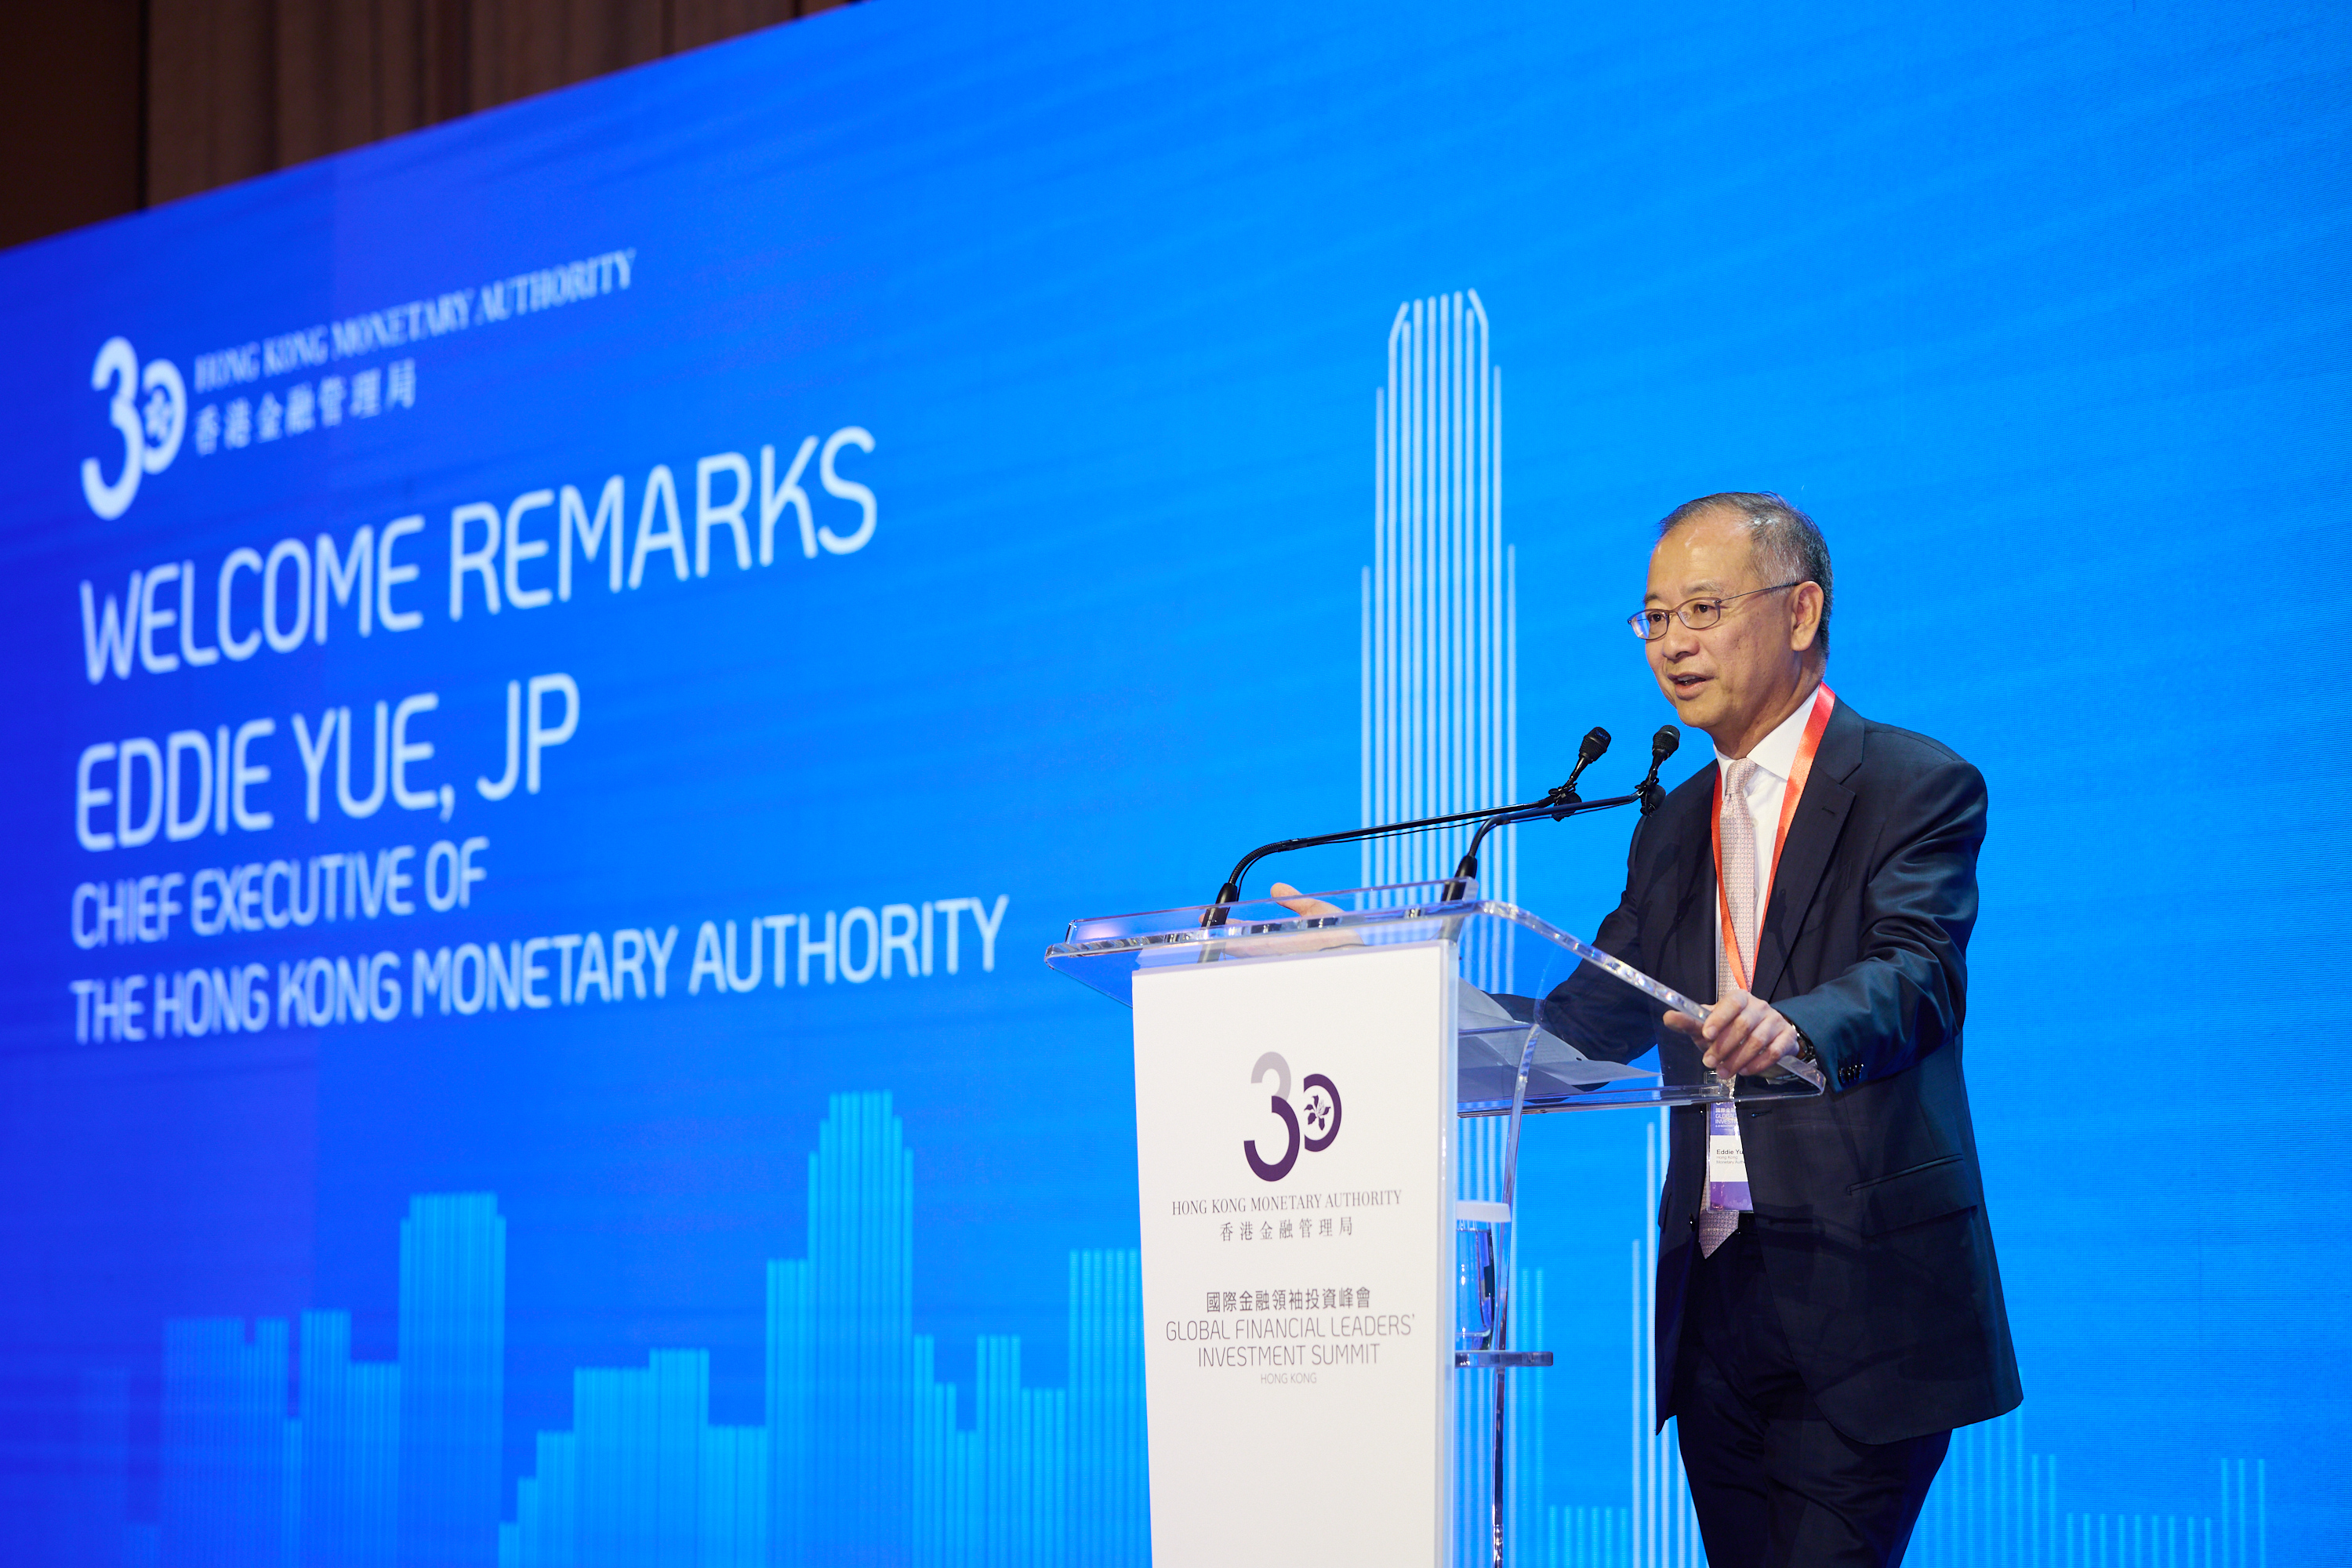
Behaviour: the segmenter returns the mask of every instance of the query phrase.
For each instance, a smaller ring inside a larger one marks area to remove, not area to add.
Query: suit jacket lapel
[[[1864,729],[1862,718],[1842,700],[1835,707],[1822,739],[1806,787],[1790,823],[1772,883],[1770,897],[1759,942],[1755,994],[1772,998],[1787,967],[1792,940],[1817,893],[1855,796],[1845,783],[1862,763]]]

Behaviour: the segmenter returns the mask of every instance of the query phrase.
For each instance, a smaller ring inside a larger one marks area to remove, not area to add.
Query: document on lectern
[[[1173,965],[1136,974],[1133,985],[1154,1561],[1162,1563],[1322,1563],[1422,1568],[1444,1560],[1450,1446],[1452,1211],[1457,998],[1453,942],[1362,946],[1255,962]]]

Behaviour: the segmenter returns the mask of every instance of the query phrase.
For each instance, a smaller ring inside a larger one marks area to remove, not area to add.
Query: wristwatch
[[[1799,1043],[1799,1048],[1795,1054],[1797,1059],[1811,1065],[1819,1066],[1819,1059],[1812,1042],[1799,1029],[1796,1033]]]

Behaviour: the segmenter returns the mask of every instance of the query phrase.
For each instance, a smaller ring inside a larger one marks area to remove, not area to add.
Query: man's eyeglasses
[[[1777,592],[1799,585],[1810,578],[1733,595],[1693,599],[1672,610],[1644,609],[1628,616],[1627,623],[1635,635],[1646,642],[1664,636],[1670,614],[1692,631],[1705,631],[1720,623],[1726,605],[1759,594]]]

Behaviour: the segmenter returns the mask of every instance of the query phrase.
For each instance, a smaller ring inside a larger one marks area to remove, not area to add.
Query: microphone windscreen
[[[1654,735],[1653,744],[1653,763],[1661,763],[1674,754],[1681,742],[1678,728],[1671,723],[1661,727]]]
[[[1584,737],[1580,748],[1580,762],[1588,764],[1599,759],[1609,748],[1612,738],[1605,729],[1596,726]]]

